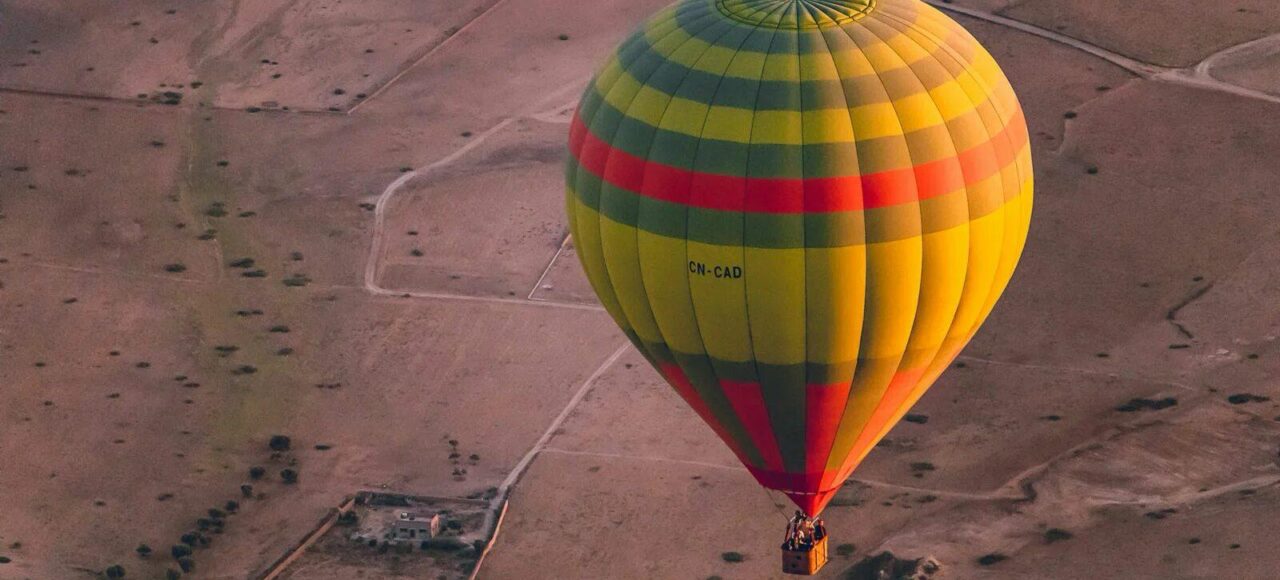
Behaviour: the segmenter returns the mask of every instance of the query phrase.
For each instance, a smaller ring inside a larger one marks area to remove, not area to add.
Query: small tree
[[[104,572],[105,576],[110,579],[118,579],[125,578],[126,572],[124,568],[120,565],[114,565],[107,568]]]
[[[286,484],[295,484],[298,480],[298,472],[292,469],[286,468],[280,472],[281,480]]]
[[[192,555],[192,550],[190,546],[182,544],[178,544],[171,547],[171,555],[176,560]]]
[[[195,567],[195,561],[191,558],[185,557],[178,560],[178,564],[183,572],[190,573]]]
[[[252,485],[247,484],[243,484],[239,487],[243,497],[248,498],[252,498],[254,489]]]
[[[149,557],[153,551],[151,547],[144,543],[138,546],[135,551],[140,557],[145,558]]]
[[[288,451],[291,447],[291,441],[290,437],[283,435],[273,435],[269,441],[269,446],[271,450],[279,452]]]
[[[172,569],[167,569],[165,575],[166,580],[181,580],[182,574],[180,571]]]
[[[252,466],[249,471],[249,477],[253,480],[259,480],[264,476],[266,472],[265,468],[258,466]]]

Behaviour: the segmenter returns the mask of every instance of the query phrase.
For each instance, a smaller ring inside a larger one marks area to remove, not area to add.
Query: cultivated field
[[[561,160],[574,101],[605,52],[667,0],[355,0],[0,1],[0,579],[87,578],[118,564],[133,578],[163,578],[182,536],[213,520],[190,556],[191,578],[256,578],[348,495],[363,488],[457,498],[511,490],[508,512],[479,578],[777,578],[783,499],[764,492],[624,340],[590,293],[562,218]],[[1280,538],[1268,531],[1280,511],[1280,313],[1280,202],[1277,193],[1280,106],[1280,6],[1267,0],[1191,4],[1171,1],[956,0],[948,5],[1005,67],[1027,110],[1036,156],[1037,212],[1021,269],[984,330],[917,409],[864,464],[825,515],[839,553],[824,575],[839,578],[864,558],[888,550],[903,558],[934,557],[946,578],[1270,578],[1280,561]],[[386,568],[336,558],[329,577],[377,577]],[[291,437],[288,450],[269,448],[274,434]]]

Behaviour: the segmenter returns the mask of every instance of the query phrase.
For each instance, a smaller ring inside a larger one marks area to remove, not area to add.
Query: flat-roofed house
[[[433,538],[439,533],[440,523],[440,514],[427,515],[410,512],[400,512],[397,519],[393,522],[390,535],[390,540],[396,542],[414,542]]]

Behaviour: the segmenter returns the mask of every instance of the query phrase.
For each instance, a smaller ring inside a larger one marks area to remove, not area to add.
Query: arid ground
[[[626,342],[594,300],[574,256],[562,213],[561,165],[573,102],[603,54],[666,0],[65,0],[0,0],[0,579],[87,579],[117,564],[132,578],[161,578],[177,565],[169,551],[203,519],[224,522],[190,555],[191,578],[258,578],[348,495],[366,489],[448,497],[509,497],[507,516],[478,572],[480,578],[777,578],[783,501],[764,492]],[[888,550],[903,559],[933,557],[943,578],[1273,578],[1280,563],[1280,340],[1280,35],[1280,5],[1272,0],[954,0],[944,5],[998,57],[1022,98],[1033,133],[1039,196],[1023,264],[999,308],[957,363],[869,459],[825,514],[839,552],[824,576],[843,577],[862,559]],[[275,434],[291,438],[287,452],[268,448]]]

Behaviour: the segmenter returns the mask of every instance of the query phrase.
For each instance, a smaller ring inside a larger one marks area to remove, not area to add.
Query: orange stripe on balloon
[[[1028,142],[1023,115],[1020,108],[1006,127],[988,141],[953,156],[905,168],[862,175],[819,178],[758,178],[698,172],[650,161],[615,148],[595,135],[576,116],[571,126],[571,153],[583,167],[613,186],[657,200],[715,210],[783,214],[840,212],[895,206],[938,197],[981,182],[1013,163],[1017,154]]]
[[[850,455],[845,459],[841,469],[825,474],[821,487],[829,487],[837,484],[850,474],[864,454],[863,452],[875,443],[884,429],[893,420],[894,415],[919,383],[925,369],[902,369],[894,375],[872,414],[868,419],[851,449]]]

